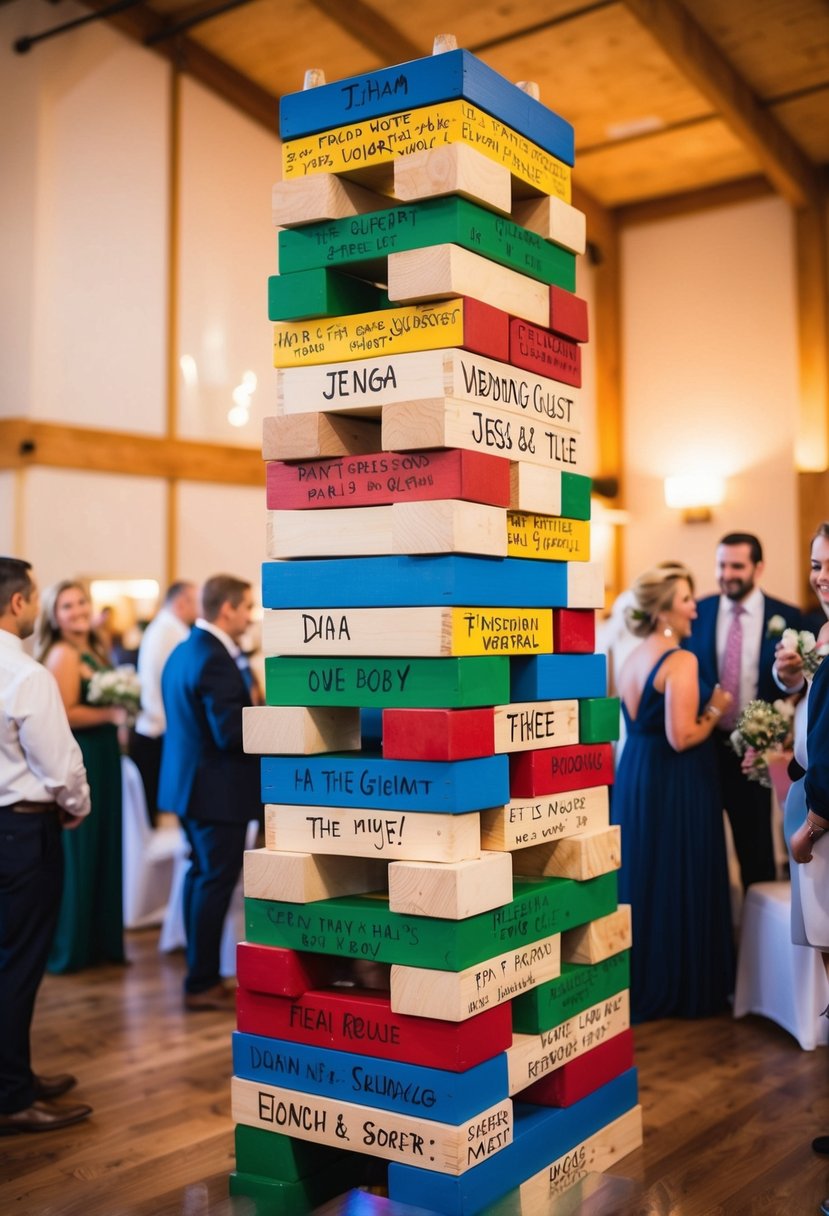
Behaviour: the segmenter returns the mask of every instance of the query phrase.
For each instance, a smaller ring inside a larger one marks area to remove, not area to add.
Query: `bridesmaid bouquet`
[[[133,724],[140,707],[140,682],[134,667],[130,665],[123,665],[111,670],[95,672],[90,681],[87,697],[89,704],[104,706],[115,706],[123,708],[127,711],[128,723]]]
[[[753,700],[747,704],[741,713],[730,736],[730,745],[737,755],[743,758],[743,769],[749,780],[755,781],[768,788],[772,785],[769,773],[769,756],[780,753],[792,748],[794,707],[791,702],[780,700],[771,703],[761,700]]]
[[[788,649],[795,650],[802,658],[804,675],[809,678],[813,677],[815,672],[826,655],[829,651],[829,645],[825,644],[818,646],[814,634],[809,631],[799,631],[790,628],[784,630],[781,636],[781,640]]]

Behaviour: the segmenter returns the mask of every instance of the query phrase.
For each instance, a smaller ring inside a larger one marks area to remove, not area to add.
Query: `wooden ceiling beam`
[[[824,193],[822,179],[817,169],[800,150],[771,112],[766,108],[719,48],[679,0],[623,0],[627,7],[686,76],[715,106],[723,118],[758,159],[764,172],[780,192],[796,207],[818,206]]]
[[[340,0],[310,0],[311,4],[353,39],[375,53],[382,63],[391,65],[410,61],[430,52],[432,46],[422,47],[412,42],[378,12],[359,0],[348,0],[347,4]]]

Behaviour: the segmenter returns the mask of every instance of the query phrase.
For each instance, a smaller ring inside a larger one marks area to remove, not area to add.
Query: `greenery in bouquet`
[[[781,636],[783,645],[799,654],[802,660],[804,673],[808,678],[812,677],[829,650],[829,645],[823,644],[818,647],[814,634],[806,630],[799,631],[790,628],[784,630]]]
[[[743,758],[743,768],[748,778],[770,788],[771,784],[768,769],[768,757],[770,753],[781,753],[792,745],[794,707],[791,702],[780,700],[770,703],[759,699],[749,702],[743,709],[730,736],[730,744],[737,755]]]
[[[140,682],[134,667],[130,665],[124,665],[111,670],[95,672],[91,678],[87,698],[90,704],[101,706],[113,706],[125,708],[129,723],[134,721],[140,707]]]

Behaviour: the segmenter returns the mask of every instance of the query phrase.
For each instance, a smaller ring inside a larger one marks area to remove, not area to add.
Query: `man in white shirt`
[[[175,647],[187,638],[198,614],[198,595],[196,585],[188,581],[177,581],[170,586],[160,609],[144,631],[138,653],[137,670],[141,685],[141,706],[130,741],[130,754],[139,769],[144,786],[148,816],[153,827],[157,820],[157,797],[163,739],[166,723],[161,687],[161,678],[164,665]]]
[[[39,609],[39,594],[28,562],[0,556],[0,1135],[57,1130],[86,1118],[92,1111],[86,1104],[61,1104],[53,1101],[77,1084],[71,1074],[49,1077],[34,1075],[30,1063],[30,1030],[35,1000],[56,926],[63,885],[62,831],[76,828],[90,811],[89,790],[81,753],[69,727],[57,684],[51,673],[24,652],[22,642],[32,634]]]

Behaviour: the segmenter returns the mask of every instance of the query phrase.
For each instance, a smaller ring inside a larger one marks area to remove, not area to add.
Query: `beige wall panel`
[[[16,482],[19,474],[12,472],[1,472],[0,477],[0,553],[11,556],[26,556],[16,552],[18,538],[16,534],[16,528],[18,520],[16,508]]]
[[[230,573],[251,581],[256,603],[260,601],[261,567],[265,552],[265,513],[264,490],[256,488],[208,485],[199,483],[181,483],[178,492],[178,532],[177,537],[178,569],[181,574],[200,583],[215,573]]]

